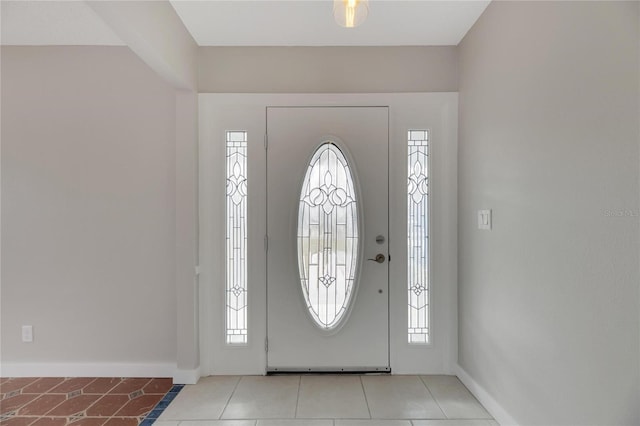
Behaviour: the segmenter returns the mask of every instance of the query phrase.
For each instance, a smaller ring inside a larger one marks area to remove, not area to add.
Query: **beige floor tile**
[[[256,420],[206,420],[204,421],[184,421],[180,423],[180,426],[256,426]]]
[[[450,419],[446,420],[412,420],[413,426],[489,426],[489,420],[481,419]]]
[[[364,420],[350,420],[336,419],[335,426],[411,426],[411,422],[408,420],[382,420],[378,419]]]
[[[362,379],[369,408],[373,419],[445,419],[446,417],[423,383],[418,376],[363,376]]]
[[[265,420],[258,420],[257,426],[333,426],[334,424],[333,420],[329,419],[267,419]]]
[[[245,376],[241,377],[221,376],[204,378],[196,385],[186,386],[155,423],[160,426],[399,426],[500,426],[455,376],[394,376],[306,375],[304,376]]]
[[[300,378],[299,376],[244,376],[239,383],[220,418],[226,419],[245,419],[294,418]]]
[[[165,410],[158,419],[159,421],[174,420],[209,420],[218,419],[223,411],[240,378],[233,376],[214,376],[202,378],[196,385],[189,385],[185,386],[175,399]]]
[[[341,376],[322,375],[318,376],[302,376],[296,418],[340,418],[347,419],[351,418],[368,419],[370,415],[359,376]]]
[[[439,376],[435,375],[433,376],[421,376],[421,378],[448,419],[492,419],[492,417],[459,380],[456,376]]]

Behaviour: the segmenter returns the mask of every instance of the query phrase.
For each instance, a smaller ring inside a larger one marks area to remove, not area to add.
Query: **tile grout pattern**
[[[372,418],[371,412],[371,408],[368,401],[367,394],[362,381],[362,376],[360,376],[360,383],[362,391],[364,395],[364,398],[368,413],[370,419],[371,418]]]
[[[298,384],[298,388],[296,394],[296,404],[295,409],[294,418],[297,418],[298,416],[298,410],[300,395],[300,389],[301,377],[299,377]]]
[[[495,420],[477,419],[416,420],[398,419],[253,419],[251,420],[201,420],[179,421],[158,421],[153,425],[160,426],[500,426]]]
[[[155,426],[398,426],[498,426],[498,424],[455,376],[323,375],[284,375],[280,376],[214,376],[201,379],[197,385],[186,385],[183,391],[158,419]]]
[[[160,426],[500,426],[495,420],[479,419],[456,419],[432,420],[382,419],[254,419],[250,420],[200,420],[178,421],[158,421],[153,425]]]
[[[52,377],[34,378],[0,378],[0,426],[125,426],[150,425],[180,392],[182,385],[174,386],[169,378],[59,378]]]
[[[433,397],[433,399],[440,410],[444,412],[442,409],[442,408],[438,402],[438,401],[433,395],[427,384],[425,382],[423,378],[421,376],[420,378],[421,382],[424,384],[427,389],[427,391],[429,394],[432,399]]]

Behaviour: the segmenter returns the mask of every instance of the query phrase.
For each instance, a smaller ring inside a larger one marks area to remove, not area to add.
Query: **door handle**
[[[366,260],[373,261],[374,261],[378,263],[384,263],[385,259],[385,255],[381,253],[378,253],[375,258],[368,259]]]

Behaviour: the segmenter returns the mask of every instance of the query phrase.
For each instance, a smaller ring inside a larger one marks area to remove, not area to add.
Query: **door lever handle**
[[[385,255],[381,253],[379,254],[377,254],[375,258],[366,259],[369,261],[374,261],[378,263],[384,263],[385,259]]]

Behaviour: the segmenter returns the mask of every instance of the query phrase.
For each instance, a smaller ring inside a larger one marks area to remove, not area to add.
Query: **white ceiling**
[[[333,0],[210,0],[206,1],[174,0],[170,2],[199,46],[382,46],[405,45],[457,45],[487,6],[491,0],[456,0],[440,1],[418,0],[370,0],[368,19],[357,29],[345,29],[334,23],[332,15]],[[3,45],[125,45],[122,41],[84,1],[35,1],[27,0],[11,1],[1,0],[1,41]]]
[[[457,45],[488,5],[491,0],[461,1],[457,0],[441,1],[413,0],[369,0],[369,17],[360,27],[353,29],[342,28],[334,22],[332,12],[333,0],[222,0],[206,1],[172,0],[172,5],[199,46],[377,46],[422,45]]]
[[[122,41],[102,19],[84,1],[8,1],[2,0],[0,4],[1,20],[0,38],[3,45],[125,45]]]

